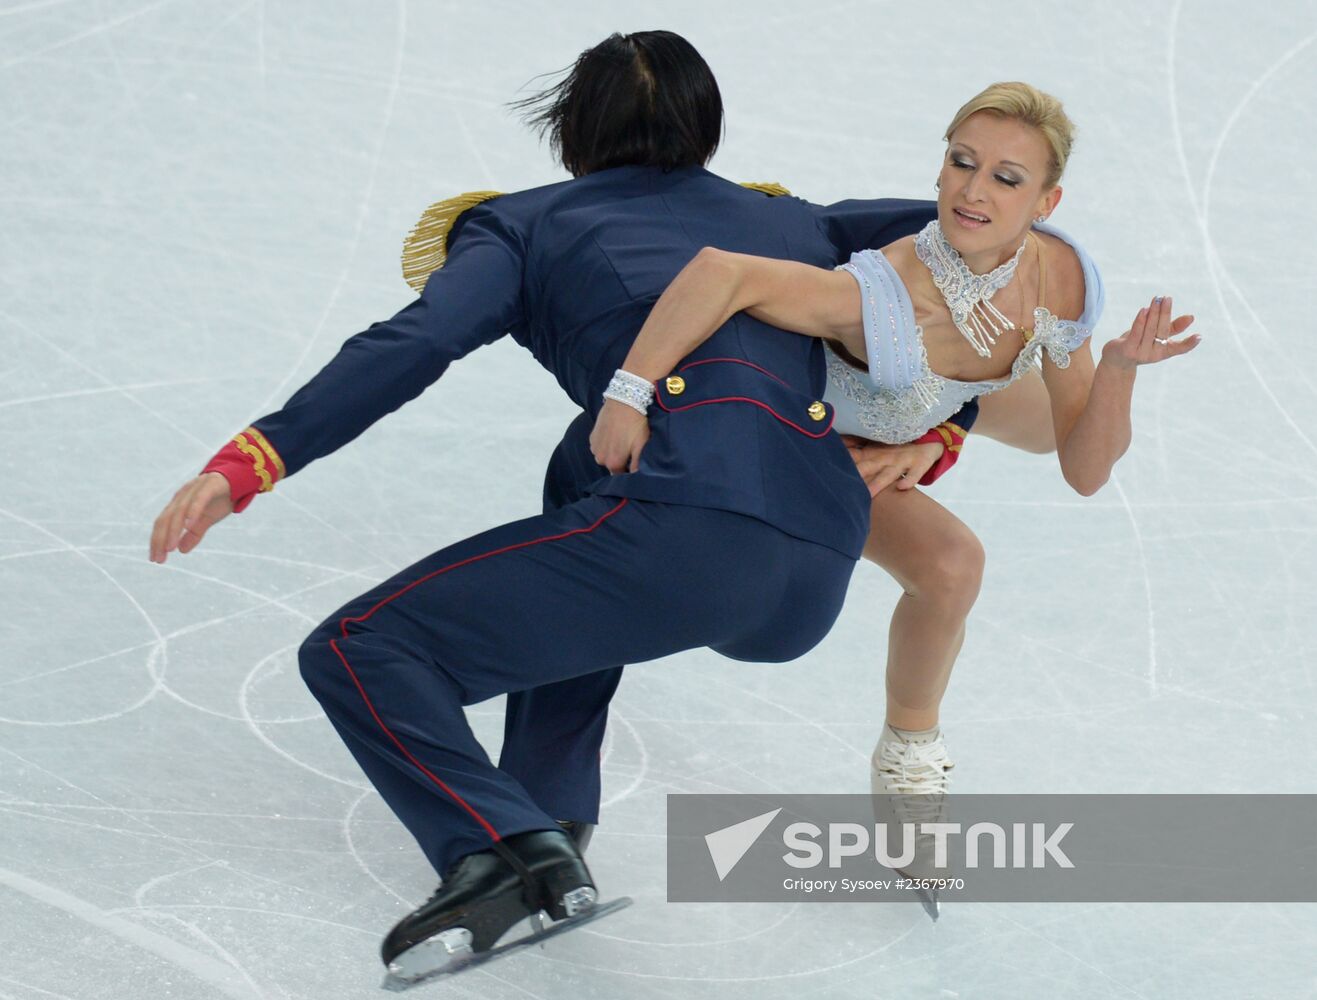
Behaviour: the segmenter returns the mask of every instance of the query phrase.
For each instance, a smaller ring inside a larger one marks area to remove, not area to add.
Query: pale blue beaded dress
[[[1074,239],[1055,227],[1038,222],[1033,228],[1063,240],[1074,250],[1082,266],[1085,288],[1084,311],[1078,320],[1062,320],[1041,306],[1034,313],[1034,334],[1014,360],[1010,374],[1000,379],[965,381],[946,378],[931,371],[909,293],[898,274],[880,250],[866,250],[853,254],[849,262],[838,267],[853,275],[861,290],[869,372],[861,372],[827,349],[828,381],[825,398],[836,409],[835,430],[886,443],[908,443],[954,415],[969,399],[1004,389],[1040,362],[1043,349],[1060,369],[1069,366],[1069,354],[1090,336],[1104,309],[1105,294],[1100,274],[1092,259]]]

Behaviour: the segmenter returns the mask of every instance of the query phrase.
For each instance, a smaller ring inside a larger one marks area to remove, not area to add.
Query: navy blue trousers
[[[537,799],[510,768],[495,767],[471,732],[462,707],[502,694],[540,689],[591,674],[706,646],[735,659],[766,662],[789,661],[810,649],[827,633],[840,610],[855,562],[829,548],[795,538],[751,517],[717,510],[606,497],[588,497],[546,514],[505,525],[450,546],[413,565],[340,609],[312,633],[298,652],[303,676],[356,760],[441,874],[460,857],[516,832],[554,828],[556,818],[587,818],[561,812],[551,795]]]
[[[506,700],[504,738],[498,766],[518,780],[540,807],[557,819],[598,824],[601,794],[601,749],[606,730],[609,708],[622,676],[623,664],[571,679],[509,694]],[[570,423],[547,464],[542,493],[543,513],[550,513],[585,498],[588,487],[608,472],[595,462],[588,443],[595,422],[588,413],[581,413]]]

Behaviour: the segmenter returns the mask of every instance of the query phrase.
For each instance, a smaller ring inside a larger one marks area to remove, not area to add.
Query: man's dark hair
[[[724,111],[717,83],[707,64],[688,40],[670,31],[644,31],[626,35],[614,34],[581,55],[559,83],[512,106],[523,112],[527,123],[549,138],[554,153],[575,177],[623,165],[650,165],[667,169],[708,163],[720,141]]]

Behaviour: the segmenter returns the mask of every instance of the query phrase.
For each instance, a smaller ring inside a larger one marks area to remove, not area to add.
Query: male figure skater
[[[554,819],[594,819],[598,788],[575,800],[552,780],[557,761],[526,767],[539,723],[554,722],[574,679],[587,677],[599,730],[618,667],[705,645],[736,659],[771,662],[792,659],[814,646],[832,626],[868,530],[869,496],[822,402],[825,365],[820,343],[737,316],[657,386],[617,371],[650,307],[677,271],[704,245],[831,266],[858,248],[883,245],[924,225],[933,209],[923,202],[844,203],[830,210],[745,189],[703,169],[719,141],[723,111],[715,80],[699,54],[679,35],[658,31],[611,37],[583,54],[544,112],[556,148],[574,180],[487,200],[462,213],[447,236],[448,259],[411,306],[356,336],[280,410],[252,423],[176,496],[154,525],[152,559],[196,548],[209,526],[317,458],[330,453],[437,380],[450,362],[508,332],[552,372],[591,423],[606,396],[649,411],[653,433],[636,471],[612,476],[586,466],[584,434],[570,432],[555,461],[549,491],[560,503],[542,515],[496,528],[428,556],[329,616],[299,650],[303,676],[361,767],[443,877],[439,891],[386,936],[381,954],[396,980],[407,984],[486,954],[513,923],[544,910],[556,921],[588,918],[597,890],[576,846]],[[467,726],[462,707],[503,693],[531,691],[512,704],[504,769],[491,763]],[[499,386],[486,419],[516,404],[516,386]],[[560,773],[581,772],[579,746]]]

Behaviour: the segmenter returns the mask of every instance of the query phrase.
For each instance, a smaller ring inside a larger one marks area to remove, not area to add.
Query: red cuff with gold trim
[[[285,475],[284,463],[269,441],[256,429],[250,427],[238,434],[215,455],[201,473],[216,472],[224,476],[229,483],[234,512],[241,513],[256,494],[272,490],[275,483]]]
[[[965,431],[953,423],[947,421],[931,429],[913,443],[939,443],[943,445],[942,455],[927,471],[919,481],[919,485],[930,485],[953,466],[958,458],[966,435]]]

